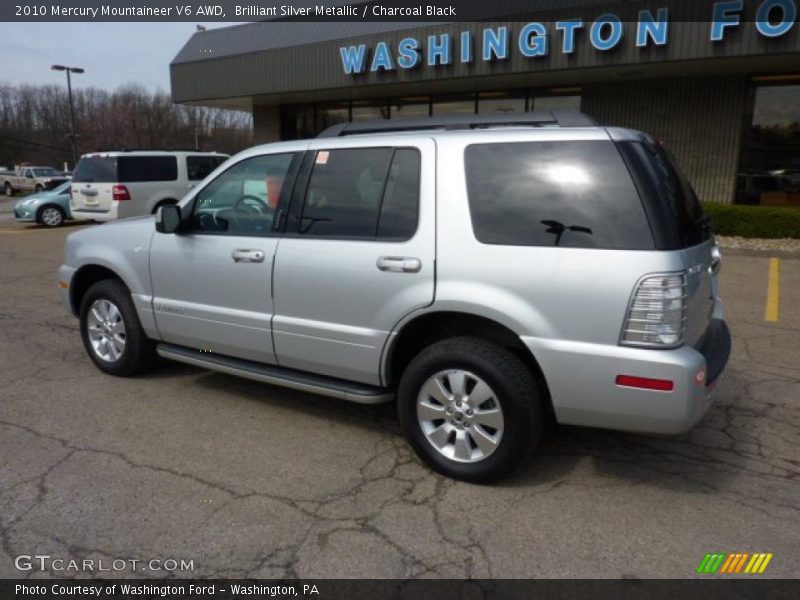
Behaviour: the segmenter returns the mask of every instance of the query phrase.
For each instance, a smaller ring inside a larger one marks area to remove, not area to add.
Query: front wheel
[[[543,398],[535,378],[525,364],[510,349],[475,338],[446,339],[425,349],[412,361],[403,374],[398,391],[398,406],[399,418],[410,443],[421,459],[434,469],[449,477],[479,483],[489,482],[498,479],[526,460],[538,443],[542,433],[545,415]]]
[[[129,376],[146,370],[155,363],[155,343],[146,337],[138,318],[128,289],[119,280],[103,280],[92,285],[82,299],[80,313],[80,328],[85,349],[96,366],[105,373],[118,376]]]
[[[46,227],[58,227],[64,224],[66,217],[64,210],[57,206],[46,206],[41,209],[38,221]]]
[[[34,190],[37,195],[43,191],[44,191],[44,187],[41,185],[37,185]]]
[[[4,194],[8,197],[13,197],[14,193],[13,187],[12,187],[10,183],[6,182],[4,185]]]

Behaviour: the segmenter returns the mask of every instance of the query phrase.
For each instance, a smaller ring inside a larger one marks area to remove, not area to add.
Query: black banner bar
[[[57,598],[61,600],[107,599],[122,600],[137,598],[184,599],[263,598],[287,600],[298,598],[309,600],[478,600],[541,600],[560,599],[626,600],[630,599],[663,600],[706,600],[713,599],[758,600],[796,600],[800,595],[800,581],[759,579],[750,575],[741,577],[686,580],[374,580],[194,580],[171,579],[117,580],[112,579],[4,580],[0,583],[0,598],[20,600],[38,598]]]
[[[668,9],[670,22],[695,21],[705,22],[723,18],[736,18],[741,22],[762,18],[774,22],[791,19],[794,6],[795,19],[800,5],[800,0],[743,0],[743,9],[721,5],[714,0],[399,0],[372,0],[364,3],[354,0],[210,0],[206,1],[181,0],[3,0],[0,4],[0,21],[33,22],[53,22],[86,21],[109,22],[141,21],[234,22],[275,20],[302,21],[379,21],[445,22],[526,19],[534,17],[544,22],[565,19],[589,19],[612,13],[624,21],[637,21],[642,10],[656,14],[658,10]]]

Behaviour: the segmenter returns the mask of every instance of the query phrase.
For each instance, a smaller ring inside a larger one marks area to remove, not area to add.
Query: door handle
[[[256,263],[260,263],[264,261],[265,257],[265,252],[262,250],[237,249],[232,251],[232,259],[237,263],[243,262]]]
[[[377,259],[376,265],[379,270],[389,272],[396,272],[415,273],[420,271],[422,266],[420,259],[413,257],[398,257],[384,256]]]

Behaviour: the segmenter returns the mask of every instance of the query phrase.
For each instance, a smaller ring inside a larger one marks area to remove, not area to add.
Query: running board
[[[172,360],[261,382],[336,398],[362,404],[379,404],[394,400],[394,392],[388,389],[304,372],[271,365],[194,350],[189,348],[162,343],[157,346],[157,353],[162,357]]]

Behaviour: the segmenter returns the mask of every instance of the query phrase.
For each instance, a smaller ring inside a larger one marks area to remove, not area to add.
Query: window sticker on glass
[[[316,164],[322,165],[326,165],[328,163],[329,155],[329,151],[319,151],[317,155],[316,162]]]

